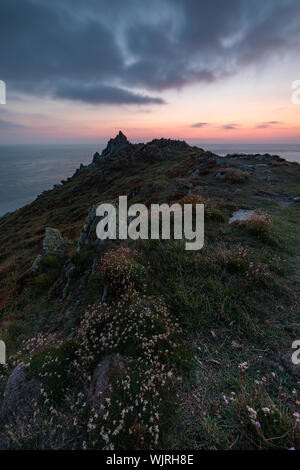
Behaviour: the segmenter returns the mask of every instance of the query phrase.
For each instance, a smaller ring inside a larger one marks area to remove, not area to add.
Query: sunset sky
[[[5,80],[7,89],[6,105],[0,105],[0,143],[69,143],[104,142],[120,129],[133,141],[140,141],[162,136],[195,140],[199,142],[273,142],[300,143],[300,105],[292,104],[292,82],[300,79],[300,0],[180,0],[51,0],[0,0],[0,52],[0,80]]]

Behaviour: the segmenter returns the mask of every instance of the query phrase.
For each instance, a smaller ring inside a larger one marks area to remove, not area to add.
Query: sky
[[[6,83],[6,104],[0,104],[0,144],[23,143],[85,143],[104,142],[121,129],[131,141],[143,141],[158,137],[189,139],[199,142],[300,143],[300,106],[292,103],[292,82],[300,79],[300,0],[66,0],[0,0],[0,79]]]

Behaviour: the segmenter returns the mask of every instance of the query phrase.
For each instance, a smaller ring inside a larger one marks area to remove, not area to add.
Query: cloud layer
[[[1,79],[6,81],[8,90],[42,96],[49,96],[94,104],[160,104],[165,103],[159,94],[161,90],[176,89],[195,83],[213,82],[234,74],[244,67],[271,59],[296,48],[300,42],[300,0],[226,0],[183,0],[176,2],[169,0],[153,0],[149,2],[130,0],[99,1],[95,0],[51,0],[0,0],[0,17],[4,20],[0,30],[1,57]],[[196,123],[193,127],[201,127],[206,123]]]
[[[204,122],[199,122],[192,124],[191,127],[194,128],[202,128],[208,126],[208,123]]]

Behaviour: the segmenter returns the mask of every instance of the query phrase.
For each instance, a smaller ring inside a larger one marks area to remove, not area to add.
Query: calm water
[[[102,151],[105,145],[85,144],[83,145],[44,145],[0,146],[0,216],[17,209],[34,200],[36,196],[45,190],[52,188],[53,184],[58,184],[61,180],[71,176],[81,163],[89,164],[95,151]],[[300,161],[300,145],[269,145],[261,144],[257,145],[233,144],[206,144],[200,141],[198,145],[221,155],[238,152],[247,153],[266,153],[277,154],[290,161]]]
[[[36,145],[0,146],[0,216],[19,208],[26,204],[33,201],[38,194],[45,190],[52,188],[54,184],[58,184],[61,180],[71,176],[81,163],[85,164],[91,163],[94,152],[98,150],[102,151],[103,145],[99,146],[95,145],[44,145],[40,146]]]

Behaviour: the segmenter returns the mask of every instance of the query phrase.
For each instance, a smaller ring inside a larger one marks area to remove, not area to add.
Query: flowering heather
[[[90,415],[88,426],[90,431],[100,432],[104,448],[113,449],[115,445],[122,446],[122,441],[130,441],[127,446],[137,448],[153,448],[157,446],[160,438],[160,418],[164,413],[166,402],[166,396],[174,386],[175,365],[179,354],[178,338],[181,332],[179,324],[172,321],[162,299],[143,296],[139,296],[135,291],[127,294],[119,301],[109,305],[104,303],[96,305],[88,309],[78,331],[78,338],[79,346],[76,354],[75,367],[79,374],[84,370],[87,376],[103,356],[111,352],[118,351],[130,359],[125,377],[116,377],[113,386],[113,392],[110,398],[103,405],[101,415],[93,409]]]
[[[269,230],[271,226],[273,220],[271,216],[265,212],[261,210],[256,210],[253,214],[245,223],[246,227],[249,231],[257,233],[261,232],[265,232]]]
[[[229,272],[244,275],[244,277],[247,281],[252,282],[261,283],[263,286],[271,283],[273,279],[268,265],[257,260],[254,253],[247,246],[239,245],[232,249],[228,249],[218,250],[216,253],[217,262],[226,267]],[[271,258],[270,262],[277,262],[279,260]]]
[[[124,293],[130,286],[137,286],[140,288],[145,288],[147,280],[147,270],[138,262],[139,256],[138,251],[126,247],[123,247],[107,252],[101,260],[99,260],[96,272],[100,278],[108,287],[113,293],[118,294]]]

